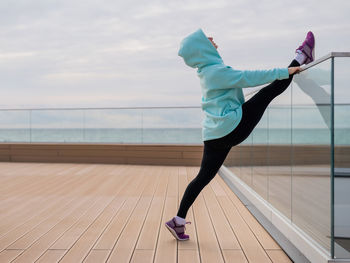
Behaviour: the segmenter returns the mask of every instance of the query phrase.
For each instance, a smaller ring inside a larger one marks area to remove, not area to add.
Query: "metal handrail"
[[[139,107],[99,107],[93,108],[89,107],[85,108],[11,108],[13,109],[7,108],[0,108],[0,111],[4,110],[8,111],[13,110],[98,110],[123,109],[167,109],[180,108],[178,109],[187,108],[200,108],[200,106],[147,106],[141,107],[143,106]]]
[[[116,109],[117,110],[130,109],[134,110],[145,109],[191,109],[198,109],[202,107],[200,106],[150,106],[148,107],[114,107],[90,108],[92,107],[84,108],[11,108],[0,108],[0,112],[3,111],[17,111],[36,110],[112,110]],[[272,108],[276,108],[290,106],[289,104],[284,105],[280,104],[282,105],[271,105],[268,107]],[[333,105],[340,106],[350,106],[350,103],[337,103]],[[328,106],[331,104],[329,103],[317,103],[317,106]],[[302,107],[308,107],[311,105],[307,104],[299,104],[295,106]]]
[[[301,67],[301,72],[320,63],[330,58],[335,57],[350,57],[350,52],[330,52],[330,53],[312,62],[307,65]]]
[[[301,68],[300,72],[304,71],[326,60],[331,58],[338,57],[350,57],[350,52],[331,52],[326,55],[325,55],[318,59],[313,61],[313,62],[308,64],[304,66],[301,66]],[[254,94],[259,91],[259,90],[264,87],[260,87],[262,88],[258,89],[246,94],[245,96],[249,96]]]

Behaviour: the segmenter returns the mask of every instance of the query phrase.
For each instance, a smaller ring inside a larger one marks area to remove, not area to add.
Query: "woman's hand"
[[[295,73],[299,73],[301,69],[300,67],[289,67],[288,70],[289,75],[291,75]]]

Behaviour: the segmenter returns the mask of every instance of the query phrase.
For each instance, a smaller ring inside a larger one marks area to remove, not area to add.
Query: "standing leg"
[[[209,146],[204,142],[204,147],[203,156],[200,169],[198,174],[188,185],[183,195],[177,215],[182,218],[185,218],[188,210],[199,194],[204,187],[214,178],[224,161],[226,157],[230,150],[230,148],[220,148]]]

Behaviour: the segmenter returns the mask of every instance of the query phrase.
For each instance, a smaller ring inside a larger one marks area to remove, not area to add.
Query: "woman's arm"
[[[289,78],[289,75],[299,71],[300,69],[299,67],[283,68],[276,68],[268,70],[236,70],[231,68],[228,65],[222,73],[225,75],[225,78],[228,83],[229,87],[236,88],[242,88],[253,87],[265,84],[270,83],[277,79],[285,79]]]

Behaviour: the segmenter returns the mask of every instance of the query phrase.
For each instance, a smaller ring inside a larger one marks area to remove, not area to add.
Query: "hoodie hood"
[[[216,49],[201,29],[199,29],[188,36],[181,41],[180,48],[177,54],[182,57],[187,65],[193,68],[201,69],[202,67],[214,64],[219,64],[224,62]]]

